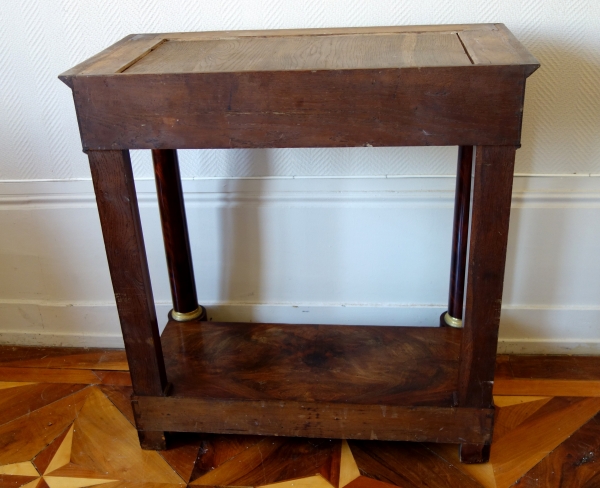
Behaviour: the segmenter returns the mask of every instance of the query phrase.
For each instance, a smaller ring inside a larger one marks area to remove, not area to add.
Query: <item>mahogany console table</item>
[[[89,158],[107,255],[133,383],[133,405],[142,448],[166,448],[165,432],[178,431],[460,443],[461,460],[480,463],[488,458],[494,415],[492,392],[505,263],[515,153],[520,141],[525,81],[540,65],[503,24],[481,24],[368,28],[147,34],[129,36],[60,76],[73,92],[83,147]],[[176,148],[239,148],[457,145],[459,149],[450,302],[438,328],[402,327],[215,323],[206,321],[206,312],[197,302]],[[152,149],[173,304],[166,329],[159,335],[129,154],[130,149]],[[471,242],[467,259],[467,235]]]

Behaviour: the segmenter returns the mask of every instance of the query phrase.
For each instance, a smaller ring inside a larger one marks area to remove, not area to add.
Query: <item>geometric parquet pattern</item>
[[[493,487],[600,487],[600,360],[595,358],[503,356],[499,358],[495,394],[497,412],[490,464],[464,465],[459,462],[457,445],[367,441],[346,441],[274,437],[172,434],[168,451],[157,452],[140,450],[129,401],[131,390],[126,361],[122,351],[111,351],[0,347],[0,488],[83,488],[97,486],[104,488],[268,487],[289,488]]]

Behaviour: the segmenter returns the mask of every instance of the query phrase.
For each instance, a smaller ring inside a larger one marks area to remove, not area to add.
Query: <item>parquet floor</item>
[[[142,451],[139,446],[128,399],[131,389],[124,352],[117,351],[0,347],[0,488],[82,488],[101,485],[105,488],[249,487],[314,488],[467,487],[600,487],[600,358],[513,356],[499,357],[494,393],[498,411],[490,463],[483,465],[464,465],[458,462],[457,445],[297,439],[262,437],[179,434],[172,438],[172,449],[162,452]]]

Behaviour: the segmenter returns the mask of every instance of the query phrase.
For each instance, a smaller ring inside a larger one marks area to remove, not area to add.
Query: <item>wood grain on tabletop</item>
[[[466,54],[469,64],[516,64],[536,66],[538,62],[502,24],[450,24],[446,25],[410,26],[390,26],[310,29],[293,29],[245,31],[218,31],[130,35],[89,59],[62,74],[60,78],[68,84],[75,75],[106,75],[124,72],[128,69],[143,69],[148,67],[148,56],[160,61],[165,55],[154,52],[165,48],[164,43],[181,41],[208,43],[209,47],[219,42],[231,51],[234,44],[239,51],[257,42],[258,46],[272,42],[280,44],[274,50],[287,52],[308,61],[316,59],[302,49],[298,55],[298,47],[311,45],[317,51],[322,51],[323,46],[338,44],[337,56],[357,62],[364,58],[365,47],[381,41],[380,37],[386,35],[391,38],[388,42],[397,44],[409,39],[416,44],[421,42],[406,36],[419,36],[425,39],[420,49],[412,45],[402,45],[402,49],[414,53],[417,59],[422,55],[425,62],[433,57],[441,62],[441,54],[423,54],[434,42],[435,49],[447,51],[446,60],[450,65],[455,62],[463,63]],[[464,46],[459,50],[455,42],[441,36],[456,36]],[[252,55],[262,57],[259,49],[256,53],[250,52],[246,62],[251,64],[255,62]],[[171,47],[166,50],[197,49],[201,46]],[[386,58],[381,59],[381,53],[376,53],[375,59],[385,63]],[[277,65],[276,69],[287,69],[285,63]],[[286,61],[280,54],[274,60]],[[222,53],[215,53],[218,59]],[[306,69],[313,69],[309,64]]]
[[[370,69],[440,66],[468,66],[472,64],[455,32],[442,33],[421,33],[309,36],[259,37],[245,37],[215,40],[182,41],[167,40],[123,72],[128,74],[167,73],[179,72],[189,73],[260,71]]]

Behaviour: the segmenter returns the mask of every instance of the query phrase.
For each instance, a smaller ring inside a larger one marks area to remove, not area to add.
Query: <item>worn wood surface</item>
[[[179,397],[218,398],[222,399],[324,402],[366,404],[451,406],[457,386],[458,356],[461,330],[440,330],[436,328],[360,326],[301,325],[242,323],[221,323],[193,321],[184,323],[170,321],[161,336],[169,381],[173,384],[172,395]]]
[[[128,151],[90,151],[88,155],[111,277],[134,389],[137,394],[162,395],[167,383],[149,274],[130,159]]]
[[[515,153],[515,148],[510,146],[498,147],[479,146],[476,150],[473,190],[472,218],[465,311],[461,349],[461,360],[459,370],[459,405],[474,408],[490,408],[492,404],[492,393],[504,278],[505,261],[507,245]]]
[[[470,443],[491,443],[493,409],[481,409],[434,407],[406,407],[391,405],[364,405],[345,403],[330,403],[263,400],[226,400],[207,398],[169,397],[134,397],[132,402],[138,430],[154,429],[167,431],[196,432],[324,438],[448,442],[455,442],[460,439]]]
[[[540,65],[501,23],[454,26],[424,26],[376,28],[135,35],[60,76],[73,89],[84,150],[261,147],[329,147],[423,145],[519,145],[525,78]]]
[[[183,194],[178,158],[175,150],[153,150],[152,154],[163,237],[173,305],[173,310],[182,313],[194,312],[198,307],[196,288]]]
[[[84,149],[157,149],[180,148],[405,146],[410,145],[467,145],[484,144],[519,145],[525,81],[523,66],[468,66],[464,67],[417,68],[380,70],[274,71],[222,73],[182,73],[77,77],[73,80],[76,106]]]
[[[150,55],[160,57],[161,55],[152,51],[164,48],[163,43],[176,41],[199,42],[221,42],[225,50],[235,51],[232,46],[247,45],[260,39],[259,43],[281,43],[287,46],[294,43],[332,44],[336,42],[328,39],[317,39],[313,41],[303,41],[299,38],[337,38],[340,49],[334,54],[343,58],[348,52],[352,53],[357,45],[367,45],[371,42],[366,37],[379,37],[387,34],[392,40],[405,39],[404,34],[419,35],[424,37],[447,36],[458,36],[464,46],[460,53],[469,57],[472,64],[511,64],[537,68],[538,62],[522,45],[503,24],[449,24],[441,25],[386,26],[337,28],[219,31],[130,35],[97,55],[74,67],[60,76],[67,83],[76,75],[105,75],[125,72],[129,68],[137,64],[144,65]],[[436,49],[450,48],[456,50],[456,43],[437,45]],[[354,63],[362,58],[363,49],[355,52]],[[385,60],[379,52],[376,57],[380,63]],[[275,65],[276,69],[290,69],[283,65]],[[415,50],[410,44],[402,49]],[[476,39],[471,48],[470,38]],[[301,53],[300,57],[307,58],[307,53]],[[317,67],[308,65],[306,69],[314,69]],[[479,51],[484,51],[484,55],[477,56]],[[250,52],[250,58],[258,53]],[[274,59],[282,60],[281,54]],[[222,57],[223,53],[218,53],[217,58]],[[375,66],[382,68],[386,64]],[[290,52],[289,48],[284,50]]]
[[[468,66],[472,64],[463,47],[457,34],[451,32],[421,33],[307,36],[257,37],[245,37],[215,40],[166,40],[147,55],[122,72],[129,74],[164,74],[176,72],[191,73],[259,71],[374,69],[443,66]]]
[[[515,155],[516,148],[509,146],[477,146],[475,157],[475,173],[473,187],[473,197],[467,285],[459,370],[459,383],[458,404],[463,407],[478,408],[491,408],[493,404],[492,393],[504,278]],[[486,462],[489,456],[489,443],[474,445],[462,443],[460,455],[462,461],[468,463]]]

